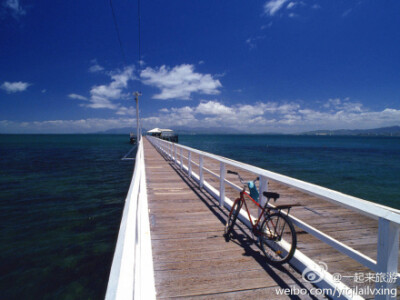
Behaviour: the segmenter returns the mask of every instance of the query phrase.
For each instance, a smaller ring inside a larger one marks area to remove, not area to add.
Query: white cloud
[[[290,2],[287,6],[286,8],[288,9],[292,9],[293,8],[298,4],[294,2]]]
[[[119,115],[132,115],[132,116],[136,114],[136,109],[132,106],[128,107],[121,107],[117,110],[116,114]]]
[[[104,66],[103,68],[97,61],[97,59],[92,59],[91,62],[92,65],[89,68],[89,72],[94,73],[100,72],[104,70]]]
[[[329,107],[323,106],[319,109],[307,107],[294,102],[282,103],[270,101],[247,104],[225,105],[215,100],[207,101],[202,101],[196,106],[191,107],[187,106],[180,108],[161,109],[158,115],[143,119],[147,127],[159,125],[166,127],[182,126],[195,127],[231,127],[240,130],[255,133],[272,132],[293,133],[321,129],[364,129],[398,125],[400,118],[400,110],[391,108],[380,111],[370,111],[357,102],[352,102],[348,98],[344,99],[328,99]]]
[[[68,120],[51,120],[45,121],[23,122],[15,122],[6,120],[0,121],[0,132],[7,133],[93,133],[110,129],[126,127],[133,127],[135,120],[134,118],[112,118],[108,119],[88,118],[90,119]]]
[[[350,102],[350,98],[346,98],[342,100],[339,98],[333,98],[335,99],[330,99],[322,106],[325,108],[338,111],[357,112],[362,112],[365,110],[362,103],[358,102]]]
[[[160,89],[162,92],[153,96],[154,99],[190,99],[191,93],[198,93],[210,95],[219,94],[219,88],[222,86],[219,80],[214,79],[212,75],[197,73],[194,70],[194,65],[182,64],[170,69],[164,65],[158,68],[152,68],[148,67],[141,72],[141,76],[144,84],[156,87]]]
[[[250,105],[246,104],[248,105],[240,105],[237,109],[237,113],[240,115],[248,117],[252,117],[262,115],[264,114],[265,105],[264,104],[254,105]]]
[[[209,101],[207,102],[202,102],[198,105],[196,109],[195,108],[196,113],[212,115],[227,115],[235,113],[232,109],[218,102],[214,101]]]
[[[3,2],[3,6],[10,11],[13,17],[17,19],[21,16],[25,15],[26,14],[26,10],[22,7],[19,1],[20,0],[7,0]]]
[[[85,103],[78,104],[82,107],[86,107],[94,109],[109,109],[114,110],[117,115],[131,115],[135,113],[134,107],[127,107],[122,105],[121,101],[125,101],[131,97],[127,90],[129,81],[132,80],[137,79],[134,74],[134,66],[129,66],[121,70],[117,70],[110,72],[102,72],[103,75],[108,75],[111,79],[108,84],[94,85],[89,92],[91,97],[88,97],[74,93],[69,94],[68,97],[72,99],[82,100]],[[91,61],[95,68],[92,70],[98,72],[105,69],[99,66],[96,60]]]
[[[338,129],[365,129],[399,125],[400,115],[400,109],[390,108],[374,111],[368,109],[356,102],[352,102],[349,98],[343,99],[328,99],[329,106],[323,105],[310,107],[303,104],[292,102],[282,103],[272,101],[229,105],[220,103],[216,100],[202,101],[197,105],[191,106],[164,108],[150,116],[142,116],[142,123],[144,128],[185,126],[189,127],[231,127],[242,131],[254,133],[279,132],[284,133],[295,133],[321,129],[333,130]],[[114,128],[131,127],[135,120],[132,116],[106,119],[54,120],[35,122],[15,122],[6,120],[0,121],[0,133],[85,133],[96,132]],[[132,115],[136,112],[133,107],[126,107],[119,106],[116,112],[121,115]]]
[[[76,99],[85,101],[90,100],[87,97],[77,94],[72,93],[67,96],[72,99]]]
[[[269,15],[272,16],[276,14],[284,5],[288,0],[269,0],[271,1],[267,1],[264,5],[264,12]]]
[[[18,81],[20,82],[11,82],[5,81],[0,87],[0,88],[4,90],[8,93],[13,93],[25,91],[31,84],[29,83]]]
[[[98,64],[96,64],[92,65],[89,69],[89,72],[94,73],[99,72],[104,70],[104,67],[103,67]]]
[[[258,36],[254,37],[251,37],[246,40],[246,42],[250,48],[251,49],[252,49],[256,48],[257,42],[261,40],[265,39],[265,36]]]
[[[104,108],[116,110],[120,108],[119,104],[112,101],[115,100],[126,99],[129,95],[123,93],[124,89],[128,87],[128,81],[136,78],[133,73],[134,69],[133,66],[127,66],[124,70],[120,71],[115,71],[110,74],[111,78],[111,82],[106,85],[97,85],[92,87],[90,91],[91,96],[89,100],[90,103],[85,106],[96,109],[100,108]]]

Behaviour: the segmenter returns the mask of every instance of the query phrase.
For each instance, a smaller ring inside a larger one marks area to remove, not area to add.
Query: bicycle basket
[[[257,188],[254,182],[255,181],[250,181],[248,182],[248,186],[250,193],[250,197],[251,197],[257,202],[259,202],[259,193]]]

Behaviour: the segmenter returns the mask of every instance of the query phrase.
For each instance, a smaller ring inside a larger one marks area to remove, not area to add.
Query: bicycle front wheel
[[[226,223],[225,230],[224,234],[226,238],[229,238],[229,236],[232,231],[234,224],[236,223],[237,217],[241,208],[241,202],[239,198],[237,198],[234,203],[229,214],[228,219]]]
[[[293,224],[287,216],[280,213],[273,213],[275,214],[268,215],[261,225],[261,231],[260,240],[261,248],[268,262],[272,264],[282,264],[288,262],[293,257],[297,243],[297,239],[295,230]]]

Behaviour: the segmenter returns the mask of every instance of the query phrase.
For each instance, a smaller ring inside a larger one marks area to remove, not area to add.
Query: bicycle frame
[[[244,205],[246,210],[252,227],[252,231],[255,232],[256,232],[257,229],[260,222],[266,211],[267,211],[267,213],[272,209],[266,206],[268,206],[268,201],[263,207],[256,201],[243,189],[240,193],[240,201],[245,204]],[[256,206],[261,209],[261,212],[258,218],[256,223],[254,224],[249,210],[246,201],[245,196],[246,196],[251,199]]]

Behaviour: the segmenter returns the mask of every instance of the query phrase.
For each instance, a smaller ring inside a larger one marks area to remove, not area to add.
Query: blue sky
[[[133,126],[135,114],[133,92],[141,89],[140,110],[143,127],[230,127],[249,132],[273,132],[292,133],[318,129],[367,128],[400,125],[400,1],[281,0],[255,1],[175,0],[169,1],[141,0],[141,60],[139,64],[137,1],[112,0],[123,46],[120,50],[109,1],[66,1],[0,0],[0,133],[87,133],[122,127]]]

